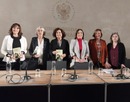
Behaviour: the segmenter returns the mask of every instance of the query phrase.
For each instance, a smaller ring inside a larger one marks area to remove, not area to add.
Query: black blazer
[[[124,44],[120,42],[120,43],[117,44],[118,48],[118,68],[122,67],[121,66],[121,64],[125,64],[126,54],[126,52]],[[110,50],[112,46],[112,43],[108,43],[107,47],[108,49],[108,61],[111,65],[110,56],[111,58],[110,54]]]
[[[42,57],[43,61],[43,69],[46,69],[47,67],[47,62],[49,59],[49,54],[50,46],[49,39],[44,37],[43,40],[44,38],[44,43],[43,47],[44,45],[43,50],[43,59]],[[36,46],[38,46],[38,42],[37,37],[33,37],[31,41],[30,47],[29,50],[30,55],[33,55],[33,53],[35,49]],[[38,60],[37,59],[37,61],[38,61]]]
[[[56,50],[57,49],[62,49],[63,50],[63,54],[66,54],[66,57],[62,60],[67,61],[67,67],[69,67],[69,62],[70,64],[69,58],[70,54],[69,49],[69,44],[67,40],[66,39],[62,39],[62,42],[60,47],[57,40],[58,39],[53,39],[51,42],[51,48],[50,52],[51,56],[51,60],[56,60],[55,57],[56,57],[52,52]]]

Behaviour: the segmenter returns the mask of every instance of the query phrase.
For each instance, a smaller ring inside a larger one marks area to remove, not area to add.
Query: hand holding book
[[[63,50],[61,49],[57,49],[56,52],[56,58],[59,62],[60,61],[62,60],[64,55],[63,54]]]

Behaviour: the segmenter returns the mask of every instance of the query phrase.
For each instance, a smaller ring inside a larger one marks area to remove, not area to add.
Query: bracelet
[[[26,53],[24,51],[20,51],[24,54]]]
[[[10,57],[12,55],[10,54],[6,54],[6,57]]]

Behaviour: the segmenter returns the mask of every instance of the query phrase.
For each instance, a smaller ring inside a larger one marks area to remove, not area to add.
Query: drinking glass
[[[93,62],[91,61],[89,61],[88,66],[88,73],[91,74],[93,73]]]
[[[66,73],[66,68],[62,68],[61,73],[62,78]]]
[[[36,69],[35,72],[35,77],[40,77],[40,69]]]
[[[99,68],[98,71],[98,75],[103,75],[103,68]]]
[[[11,62],[6,62],[6,70],[7,74],[11,74],[12,67]]]

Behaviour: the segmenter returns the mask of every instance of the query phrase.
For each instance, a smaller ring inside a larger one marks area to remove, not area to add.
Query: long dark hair
[[[81,29],[77,29],[75,35],[75,39],[77,39],[77,37],[78,31],[82,31],[83,32],[83,36],[82,39],[84,39],[84,31]]]

